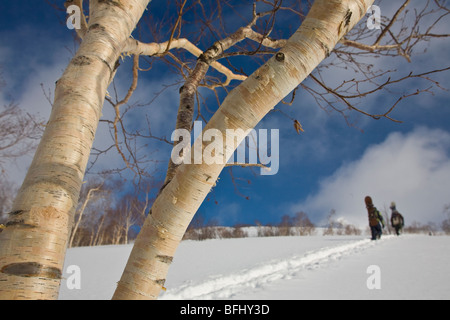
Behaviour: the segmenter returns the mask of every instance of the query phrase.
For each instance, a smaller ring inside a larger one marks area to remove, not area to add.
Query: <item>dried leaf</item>
[[[304,131],[301,124],[300,124],[298,120],[294,120],[294,127],[297,133],[300,134],[300,130],[302,132],[304,132]]]

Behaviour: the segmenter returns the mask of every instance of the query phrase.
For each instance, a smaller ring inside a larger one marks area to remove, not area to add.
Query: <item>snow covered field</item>
[[[222,239],[199,241],[182,241],[170,269],[165,286],[168,290],[160,295],[160,299],[226,299],[247,300],[340,299],[450,299],[450,236],[403,235],[399,237],[385,236],[379,241],[369,241],[366,236],[323,236]],[[66,258],[64,279],[61,285],[60,300],[75,299],[95,300],[110,299],[128,258],[132,245],[89,247],[69,249]],[[70,266],[79,266],[80,288],[73,288],[74,273]]]

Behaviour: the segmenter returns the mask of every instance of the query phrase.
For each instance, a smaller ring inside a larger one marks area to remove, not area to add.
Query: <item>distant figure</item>
[[[372,236],[371,240],[377,240],[381,238],[382,232],[382,228],[384,228],[385,227],[383,217],[373,204],[372,199],[369,195],[365,197],[365,201],[366,207],[368,212],[369,224],[371,231]]]
[[[402,215],[397,211],[395,202],[392,202],[390,208],[392,210],[391,219],[391,224],[393,228],[394,228],[397,235],[400,235],[400,233],[404,226],[404,219]]]

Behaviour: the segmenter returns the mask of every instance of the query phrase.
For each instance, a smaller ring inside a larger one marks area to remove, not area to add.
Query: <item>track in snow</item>
[[[380,241],[372,241],[368,239],[364,239],[338,246],[322,248],[300,255],[295,255],[290,258],[269,261],[263,265],[257,265],[251,268],[244,269],[237,273],[231,273],[227,275],[220,275],[211,277],[207,280],[200,282],[194,282],[190,281],[174,289],[167,290],[160,298],[164,300],[175,299],[228,299],[237,294],[242,293],[249,289],[256,288],[260,288],[279,280],[292,278],[301,271],[325,267],[330,263],[349,255],[356,254],[360,252],[376,245]],[[391,236],[384,236],[380,242],[393,237]]]

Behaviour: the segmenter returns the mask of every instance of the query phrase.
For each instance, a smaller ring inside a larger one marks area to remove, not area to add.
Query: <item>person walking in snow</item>
[[[397,211],[395,202],[392,202],[390,208],[392,210],[391,219],[391,226],[394,228],[397,235],[397,236],[401,234],[400,233],[404,226],[404,219],[402,215]]]
[[[369,224],[371,231],[372,236],[371,240],[376,240],[380,239],[382,234],[382,230],[385,226],[384,224],[384,220],[382,216],[375,206],[373,204],[372,199],[369,195],[365,197],[365,201],[366,207],[368,212]]]

